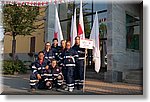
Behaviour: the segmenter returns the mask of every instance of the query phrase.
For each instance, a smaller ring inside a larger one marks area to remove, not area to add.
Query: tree
[[[12,40],[12,52],[13,60],[15,60],[16,46],[16,36],[19,35],[31,35],[32,31],[33,33],[37,28],[41,26],[42,25],[36,25],[34,24],[36,20],[38,15],[40,14],[39,11],[39,7],[26,5],[18,6],[17,5],[17,4],[12,5],[10,4],[6,4],[5,6],[4,4],[3,11],[3,15],[4,15],[3,19],[4,19],[3,23],[5,31],[5,33],[7,32],[11,32]]]

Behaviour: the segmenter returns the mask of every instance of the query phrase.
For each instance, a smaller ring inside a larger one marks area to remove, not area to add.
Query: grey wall
[[[108,55],[108,70],[120,71],[122,72],[129,69],[137,69],[141,68],[140,63],[140,55],[139,51],[132,52],[131,50],[127,49],[126,48],[126,11],[134,15],[135,15],[139,16],[140,14],[138,5],[134,4],[123,4],[115,2],[108,4],[107,24],[108,28],[108,37],[107,35],[108,41],[107,45]]]

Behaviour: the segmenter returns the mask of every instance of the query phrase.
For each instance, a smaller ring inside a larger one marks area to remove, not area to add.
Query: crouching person
[[[51,65],[49,69],[49,74],[52,75],[53,88],[54,87],[57,89],[61,88],[61,87],[63,83],[63,77],[61,69],[57,66],[57,61],[54,59],[53,58]]]
[[[32,74],[30,76],[30,81],[31,91],[33,91],[38,88],[41,89],[45,88],[45,83],[44,79],[41,75],[45,73],[48,73],[49,67],[48,62],[49,61],[44,58],[44,53],[45,52],[41,51],[38,53],[38,58],[34,63],[33,62],[31,66],[32,72]]]

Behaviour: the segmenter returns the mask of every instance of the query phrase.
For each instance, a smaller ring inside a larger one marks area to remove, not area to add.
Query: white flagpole
[[[87,48],[86,47],[85,52],[84,65],[84,79],[83,90],[83,94],[85,91],[85,86],[86,82],[85,78],[86,72],[86,58],[87,52]]]

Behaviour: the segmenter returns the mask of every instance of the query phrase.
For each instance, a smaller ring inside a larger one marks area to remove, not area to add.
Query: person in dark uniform
[[[45,49],[43,50],[45,59],[46,59],[50,62],[48,63],[51,63],[51,60],[54,59],[55,59],[55,55],[54,51],[55,53],[54,49],[51,48],[51,46],[50,42],[46,42],[45,45]]]
[[[51,74],[52,81],[53,85],[53,87],[57,88],[55,89],[61,88],[61,87],[63,83],[63,77],[62,72],[60,68],[60,67],[57,66],[57,61],[54,59],[53,59],[50,67],[48,73]]]
[[[78,90],[79,90],[83,88],[84,78],[84,66],[85,52],[85,48],[80,48],[80,38],[78,35],[75,39],[75,45],[71,48],[73,49],[77,52],[78,52],[79,57],[78,58],[76,62],[76,67],[74,72],[76,73],[74,73],[75,77],[75,87],[76,85]]]
[[[62,39],[60,48],[59,53],[59,61],[58,65],[61,67],[63,76],[64,76],[63,85],[63,87],[66,87],[66,67],[62,66],[61,63],[61,59],[62,61],[61,57],[62,53],[66,50],[66,40],[63,40]]]
[[[66,50],[62,53],[61,57],[62,59],[62,63],[63,65],[66,69],[66,81],[67,87],[64,89],[69,91],[72,92],[74,88],[74,75],[75,61],[78,56],[77,52],[72,49],[71,47],[71,43],[72,42],[68,41],[66,43]]]
[[[31,64],[32,75],[31,73],[30,78],[30,84],[32,91],[33,91],[38,88],[40,89],[45,88],[45,86],[43,80],[41,76],[41,74],[47,73],[47,72],[49,69],[49,65],[48,60],[44,58],[44,52],[42,51],[41,50],[38,54],[38,59],[34,62]]]
[[[53,39],[53,43],[51,47],[52,47],[55,57],[56,60],[59,61],[59,54],[60,46],[58,46],[58,40],[59,39],[55,38]]]

